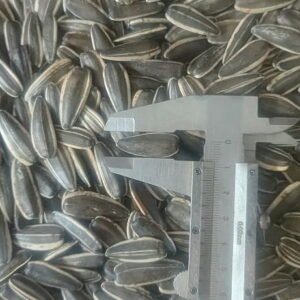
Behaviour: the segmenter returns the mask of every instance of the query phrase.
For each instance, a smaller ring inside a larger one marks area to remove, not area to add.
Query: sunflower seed
[[[82,282],[87,283],[99,282],[102,278],[101,274],[96,271],[88,269],[71,267],[65,266],[60,265],[59,267],[63,270],[67,271],[67,272],[81,280]]]
[[[252,34],[258,38],[263,40],[269,43],[277,48],[281,49],[290,53],[300,54],[300,43],[298,42],[300,37],[300,31],[296,29],[290,27],[270,24],[262,24],[254,26],[251,30]]]
[[[298,55],[294,55],[284,59],[283,59],[275,63],[275,66],[278,70],[283,71],[287,71],[295,67],[296,66],[300,65],[300,56]]]
[[[166,18],[173,24],[185,30],[200,34],[219,34],[219,28],[208,18],[201,13],[196,9],[187,5],[181,4],[173,4],[168,7],[166,14]]]
[[[91,300],[92,298],[85,292],[81,290],[79,291],[73,291],[66,289],[62,289],[61,292],[62,296],[64,300]]]
[[[73,218],[62,213],[55,211],[53,211],[51,217],[52,217],[54,222],[60,225],[74,238],[78,240],[89,250],[94,253],[101,252],[102,250],[102,245],[100,242],[93,233],[86,228]]]
[[[283,217],[283,219],[281,223],[281,228],[285,231],[291,234],[298,236],[300,235],[300,233],[298,229],[299,228],[298,226],[300,218],[300,214],[296,212],[291,212],[293,213],[286,213]]]
[[[173,198],[170,203],[169,203],[165,209],[165,212],[168,217],[176,224],[182,229],[188,231],[190,227],[190,204],[187,200],[179,198]]]
[[[188,252],[189,250],[189,238],[190,240],[189,232],[185,231],[171,231],[173,232],[168,232],[168,234],[175,244],[178,249],[184,252]]]
[[[276,297],[279,300],[283,300],[296,299],[298,296],[299,292],[299,288],[300,284],[299,281],[296,281],[292,283],[289,288],[277,294]]]
[[[270,46],[266,42],[259,40],[255,40],[248,43],[244,46],[229,59],[221,68],[219,74],[220,77],[224,77],[242,73],[248,72],[254,69],[263,63],[267,58],[271,50]]]
[[[153,97],[153,104],[157,103],[162,102],[168,99],[166,87],[162,85],[161,86],[157,88]]]
[[[46,86],[45,91],[45,99],[47,103],[51,113],[52,119],[55,124],[59,124],[59,108],[60,92],[56,84],[55,84],[51,82]]]
[[[13,219],[14,201],[11,185],[11,177],[6,175],[9,174],[9,168],[3,164],[0,169],[0,210],[2,213],[4,217],[7,222],[12,223]]]
[[[54,16],[46,16],[43,22],[42,29],[42,37],[43,49],[46,61],[50,64],[54,62],[56,51],[57,46],[58,30],[57,24],[56,20]]]
[[[61,92],[60,99],[60,117],[61,125],[63,129],[68,129],[73,126],[76,121],[86,102],[91,88],[91,72],[87,69],[81,69],[77,67],[70,71],[64,80]]]
[[[177,274],[184,270],[184,264],[176,260],[165,259],[157,262],[145,263],[132,263],[128,262],[119,264],[115,267],[116,279],[115,283],[119,286],[126,287],[137,287],[142,286],[149,285],[161,282],[174,278]]]
[[[212,44],[227,44],[232,35],[232,34],[239,23],[237,20],[223,20],[225,21],[220,21],[216,23],[219,29],[220,30],[218,34],[209,34],[207,37],[208,41]]]
[[[60,269],[48,263],[40,261],[33,261],[28,263],[25,269],[24,273],[29,277],[33,279],[37,282],[43,285],[52,287],[57,288],[66,288],[72,290],[80,290],[83,286],[81,282],[76,278],[67,272]]]
[[[71,193],[65,194],[62,200],[62,209],[65,214],[75,217],[89,220],[97,217],[98,216],[103,216],[118,221],[126,219],[129,213],[127,209],[120,203],[104,195],[99,194],[94,192],[84,192],[78,191]]]
[[[171,100],[180,98],[181,97],[182,97],[181,91],[180,91],[178,83],[178,79],[171,77],[167,85],[168,98]]]
[[[69,242],[66,242],[61,246],[53,250],[46,253],[43,257],[43,261],[50,261],[65,254],[71,250],[76,246],[77,246],[78,242],[79,241],[73,241]]]
[[[0,295],[3,300],[12,300],[10,299],[19,300],[24,300],[24,297],[19,296],[18,294],[9,287],[8,283],[6,283],[0,286]]]
[[[166,32],[165,39],[170,43],[174,43],[182,39],[193,37],[195,37],[197,34],[191,32],[183,29],[179,27],[175,26],[172,26],[167,33]]]
[[[191,2],[190,5],[200,11],[206,15],[213,15],[223,11],[227,9],[233,5],[235,1],[231,0],[195,0],[193,1],[189,1]],[[185,3],[188,3],[188,1],[185,1]]]
[[[103,74],[106,90],[112,105],[116,112],[128,109],[130,105],[131,95],[131,90],[129,78],[128,74],[124,67],[120,64],[114,63],[108,63],[104,68],[104,72]]]
[[[45,19],[49,16],[55,16],[57,13],[62,0],[41,0],[39,1],[35,1],[35,3],[34,10],[37,11],[38,14],[41,21],[44,22]]]
[[[1,241],[0,245],[0,265],[3,267],[2,265],[8,264],[11,261],[13,253],[12,242],[10,233],[8,225],[2,213],[0,211],[0,235],[2,243]]]
[[[72,191],[76,190],[77,185],[76,180],[76,174],[74,166],[71,158],[70,155],[66,149],[62,147],[58,147],[56,154],[53,158],[46,159],[44,162],[45,165],[53,176],[59,183],[62,187],[68,191]]]
[[[8,4],[9,3],[12,10],[14,14],[19,20],[23,20],[24,19],[23,8],[23,2],[20,0],[8,0]]]
[[[51,224],[40,224],[38,225],[34,225],[26,227],[20,231],[13,233],[14,243],[21,248],[28,250],[37,251],[49,251],[59,247],[63,244],[64,240],[64,236],[62,228],[60,226]]]
[[[235,5],[235,9],[241,11],[245,13],[257,14],[266,12],[282,8],[287,6],[293,3],[295,1],[293,0],[275,0],[264,2],[266,1],[254,0],[236,0]]]
[[[114,47],[114,45],[108,33],[100,26],[96,24],[95,24],[93,25],[92,26],[90,32],[91,39],[93,47],[94,50],[100,52],[103,50],[105,50],[110,49]]]
[[[15,201],[15,202],[23,217],[28,220],[36,219],[40,220],[42,217],[43,210],[40,196],[37,187],[30,169],[16,160],[14,160],[11,167],[11,175],[12,189]]]
[[[82,122],[82,123],[86,129],[90,130],[93,133],[100,136],[103,135],[105,136],[104,129],[105,122],[104,121],[102,117],[97,111],[86,106],[85,106],[79,118],[80,122]]]
[[[41,27],[39,19],[37,14],[35,13],[29,13],[26,17],[23,24],[22,33],[21,43],[22,45],[26,45],[28,46],[31,59],[32,63],[37,67],[41,67],[43,60],[43,53],[42,40]]]
[[[4,32],[4,36],[6,48],[9,53],[12,49],[17,48],[21,46],[20,42],[21,40],[21,31],[22,31],[20,23],[16,21],[7,20],[4,24],[4,29],[3,27]]]
[[[141,40],[143,41],[138,41],[127,43],[122,44],[114,47],[110,49],[102,50],[100,53],[100,55],[103,59],[115,61],[124,61],[143,60],[148,59],[159,54],[161,50],[159,44],[154,40]]]
[[[154,91],[149,89],[145,90],[141,89],[134,94],[132,101],[132,107],[139,107],[152,104],[154,96]]]

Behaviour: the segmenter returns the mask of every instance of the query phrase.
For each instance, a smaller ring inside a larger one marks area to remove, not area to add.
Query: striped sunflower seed
[[[14,243],[19,247],[27,250],[36,251],[49,251],[57,248],[61,246],[64,242],[64,233],[61,227],[57,225],[53,224],[39,224],[35,225],[27,226],[21,230],[16,232],[12,233]]]
[[[170,100],[177,99],[181,97],[182,97],[181,91],[180,91],[178,83],[178,79],[177,79],[173,77],[171,78],[170,78],[167,85],[167,89],[168,97]]]
[[[90,251],[94,253],[101,252],[103,247],[101,243],[94,234],[80,223],[73,218],[57,211],[53,211],[55,212],[52,212],[51,217],[53,219],[54,223],[56,223],[60,225],[74,238],[79,241],[85,247]]]
[[[217,34],[209,34],[207,37],[209,43],[214,44],[227,44],[232,35],[232,34],[239,23],[237,20],[223,20],[225,21],[220,21],[216,23],[219,29],[219,33]]]
[[[107,63],[104,69],[104,81],[107,93],[113,107],[116,112],[128,109],[130,105],[131,97],[131,90],[129,77],[127,72],[124,67],[120,64],[116,63]]]
[[[162,102],[168,99],[167,92],[167,90],[165,86],[161,85],[161,86],[157,88],[154,94],[153,99],[153,104]]]
[[[30,168],[22,164],[16,160],[14,160],[11,166],[11,177],[12,189],[15,202],[19,210],[23,217],[27,220],[31,220],[35,219],[40,220],[42,219],[43,209],[39,192],[38,190]]]
[[[275,0],[264,2],[266,1],[254,0],[237,0],[235,3],[235,9],[246,13],[257,14],[266,12],[271,11],[285,7],[293,3],[295,1],[293,0]]]
[[[126,235],[122,228],[118,224],[114,222],[110,219],[102,216],[99,216],[92,220],[90,224],[90,228],[97,236],[107,248],[126,239]]]
[[[60,119],[61,125],[63,129],[68,129],[73,126],[76,121],[86,102],[90,91],[92,82],[91,77],[91,72],[87,69],[81,69],[77,67],[68,73],[64,80],[61,92],[60,99]]]
[[[50,300],[54,300],[54,299],[48,291],[29,277],[17,273],[12,276],[9,280],[9,287],[17,294],[21,297],[25,299],[33,299]]]
[[[143,263],[134,263],[128,262],[119,264],[115,267],[116,279],[115,283],[119,286],[126,287],[134,287],[145,286],[153,284],[162,282],[173,278],[179,273],[185,269],[184,264],[176,260],[165,259],[157,262]]]
[[[30,261],[27,265],[24,272],[27,276],[33,279],[37,282],[43,285],[56,288],[66,288],[72,290],[79,290],[84,286],[78,279],[67,272],[60,269],[48,263],[40,261]]]
[[[3,30],[5,43],[7,51],[10,52],[12,49],[17,48],[21,46],[21,35],[22,29],[20,23],[16,21],[8,20],[4,23],[4,25]]]
[[[98,193],[85,191],[84,192],[78,191],[77,192],[69,193],[65,194],[62,200],[62,209],[64,213],[70,216],[79,218],[84,219],[90,220],[99,216],[103,216],[118,221],[125,220],[128,216],[129,212],[126,207],[117,201],[110,198],[104,195]]]
[[[296,212],[290,212],[292,213],[288,213],[284,214],[283,219],[281,223],[281,227],[284,231],[296,236],[300,236],[299,226],[300,218],[300,214]]]
[[[150,89],[139,89],[134,95],[132,101],[132,107],[134,108],[152,104],[154,96],[154,91]]]
[[[232,0],[192,0],[194,1],[190,1],[190,5],[203,13],[207,15],[213,15],[221,12],[228,9],[230,7],[234,4],[234,1]],[[188,0],[184,2],[189,4]]]
[[[73,291],[66,289],[62,289],[61,292],[63,300],[90,300],[92,299],[86,292],[82,290],[78,291]]]
[[[93,47],[94,50],[98,52],[100,52],[103,50],[105,50],[110,49],[114,47],[114,44],[111,39],[108,33],[102,27],[97,24],[95,24],[91,26],[90,34]]]
[[[279,25],[288,26],[292,27],[296,29],[300,30],[300,20],[299,22],[300,12],[298,11],[293,9],[289,9],[287,8],[280,11],[280,12],[277,17],[277,21]]]
[[[86,284],[89,283],[99,283],[99,282],[102,278],[101,274],[96,271],[89,269],[80,268],[64,266],[60,265],[59,267],[63,270],[67,271],[69,273],[77,278],[81,281]]]
[[[173,198],[169,203],[165,209],[165,212],[169,219],[177,225],[183,230],[188,231],[190,227],[190,202],[184,199],[178,198]]]
[[[100,136],[105,136],[104,127],[105,123],[103,118],[98,112],[98,111],[91,108],[87,106],[85,106],[78,120],[82,123],[80,125],[84,126],[85,128],[93,134]]]
[[[173,4],[168,7],[166,14],[166,18],[173,24],[183,29],[199,34],[219,34],[219,29],[216,24],[196,9],[190,6],[182,4]]]
[[[78,244],[78,241],[73,241],[69,242],[66,242],[61,246],[53,250],[46,253],[43,257],[43,261],[45,261],[47,262],[57,258],[61,256],[66,254],[67,253],[71,250],[73,249],[74,251],[75,246],[79,245]]]
[[[0,211],[0,235],[1,239],[0,248],[0,264],[3,268],[3,265],[8,264],[11,260],[13,256],[12,240],[11,237],[8,225],[2,213]]]
[[[60,95],[60,91],[56,84],[55,84],[51,82],[46,86],[45,91],[45,99],[47,103],[51,113],[52,119],[55,124],[59,124],[59,105]]]
[[[24,300],[24,297],[22,297],[19,295],[9,287],[8,283],[4,283],[4,284],[0,286],[0,295],[3,300],[12,300],[10,299],[19,300]]]
[[[258,38],[263,40],[274,46],[287,52],[296,54],[300,54],[300,42],[299,44],[300,36],[300,31],[296,29],[286,26],[277,25],[269,24],[261,24],[254,26],[251,30],[252,34]]]
[[[36,152],[41,158],[45,159],[54,157],[56,153],[57,147],[57,143],[54,126],[52,120],[50,111],[46,102],[42,96],[36,97],[32,111],[31,124],[31,134],[32,144]]]
[[[34,6],[34,10],[38,13],[39,17],[42,22],[44,21],[46,17],[51,16],[55,16],[60,8],[60,7],[62,0],[42,0],[38,1],[35,1]]]
[[[12,192],[11,181],[11,177],[6,175],[9,174],[9,170],[8,166],[4,165],[2,165],[0,169],[0,210],[2,213],[4,217],[7,222],[12,223],[13,221],[14,200]]]
[[[171,27],[167,33],[166,32],[165,39],[170,43],[174,43],[182,39],[193,37],[195,37],[197,34],[191,32],[183,29],[174,25],[174,26]]]
[[[300,55],[293,55],[291,56],[286,58],[278,61],[278,62],[275,63],[274,67],[281,71],[287,71],[295,67],[296,66],[300,65]]]
[[[56,53],[58,34],[58,27],[57,22],[54,16],[50,15],[46,16],[43,22],[42,27],[42,41],[43,49],[46,61],[50,64],[54,62]]]
[[[57,56],[61,59],[65,59],[65,58],[69,59],[74,63],[78,64],[78,63],[80,59],[79,55],[76,51],[69,47],[68,46],[60,45],[57,49],[57,53],[56,51]]]

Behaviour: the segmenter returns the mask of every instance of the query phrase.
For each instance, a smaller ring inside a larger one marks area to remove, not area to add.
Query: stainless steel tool
[[[256,231],[257,215],[257,181],[258,171],[255,162],[255,148],[257,142],[271,142],[276,144],[295,145],[296,141],[283,131],[296,123],[299,119],[271,119],[258,117],[258,99],[254,97],[226,96],[192,96],[116,113],[110,117],[105,127],[107,131],[172,132],[179,130],[200,130],[205,132],[205,149],[202,161],[177,161],[170,159],[132,158],[107,158],[107,163],[111,171],[117,174],[162,187],[191,197],[191,216],[189,262],[188,271],[178,275],[174,282],[177,293],[186,299],[198,300],[254,300]]]

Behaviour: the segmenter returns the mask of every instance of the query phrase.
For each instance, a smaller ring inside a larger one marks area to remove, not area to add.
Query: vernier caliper
[[[114,173],[168,189],[191,197],[191,215],[189,261],[188,271],[178,275],[174,282],[177,293],[183,297],[194,300],[247,300],[254,299],[257,208],[257,185],[258,171],[255,162],[255,150],[257,142],[268,142],[285,145],[296,145],[296,141],[284,131],[296,123],[299,119],[271,119],[258,117],[258,99],[254,97],[228,96],[192,96],[115,113],[110,117],[105,127],[107,131],[140,132],[173,132],[177,130],[205,131],[205,147],[202,161],[177,161],[170,159],[132,158],[107,158],[108,167]]]

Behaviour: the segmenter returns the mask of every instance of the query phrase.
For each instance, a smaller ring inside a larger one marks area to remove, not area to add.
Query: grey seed
[[[182,4],[174,4],[169,6],[166,12],[166,18],[173,24],[185,30],[200,34],[218,34],[219,28],[211,20],[201,13],[196,9],[190,6]]]
[[[20,20],[22,20],[24,19],[23,4],[22,0],[8,0],[9,6],[10,4],[11,9],[16,17]]]
[[[271,50],[270,46],[266,42],[259,40],[255,40],[248,43],[244,46],[231,57],[221,68],[219,72],[219,77],[224,77],[242,73],[245,73],[250,71],[261,65],[267,58]]]
[[[232,34],[239,23],[239,21],[237,20],[223,20],[225,21],[220,21],[216,23],[219,29],[219,33],[215,35],[213,34],[209,34],[207,37],[209,43],[214,44],[227,44],[232,35]]]
[[[106,281],[113,281],[115,280],[115,276],[114,269],[119,262],[115,260],[108,259],[105,263],[103,267],[102,272],[103,276]]]
[[[15,48],[16,48],[20,47],[21,35],[21,31],[22,31],[20,23],[16,21],[8,20],[6,21],[5,21],[3,29],[5,42],[6,48],[8,52]]]
[[[100,142],[94,146],[94,153],[96,161],[97,171],[98,175],[101,179],[105,188],[106,191],[109,196],[114,199],[120,199],[126,192],[126,187],[124,178],[115,174],[111,173],[105,163],[105,157],[108,156],[112,156],[113,153],[111,151],[104,143]]]
[[[76,51],[69,47],[67,46],[61,45],[57,48],[57,52],[56,53],[58,57],[62,59],[66,58],[71,60],[72,62],[77,63],[79,62],[80,58],[79,54]]]
[[[114,45],[108,33],[102,27],[97,24],[95,24],[91,26],[90,34],[93,47],[94,50],[100,52],[100,51],[110,49],[114,47]]]
[[[64,130],[58,127],[55,129],[56,133],[58,142],[66,146],[76,149],[82,149],[91,148],[94,144],[94,139],[91,135],[89,131],[83,128],[77,127],[72,127],[72,128],[68,130]]]
[[[24,0],[23,3],[23,11],[24,9],[23,15],[25,16],[30,13],[34,11],[34,5],[35,3],[34,2],[36,1],[32,0]]]
[[[176,260],[165,259],[157,262],[145,263],[141,263],[137,264],[128,262],[119,264],[115,267],[116,277],[115,285],[126,287],[136,287],[154,284],[168,280],[175,277],[179,273],[184,270],[184,264]]]
[[[245,15],[245,13],[238,11],[233,8],[232,9],[228,9],[223,12],[220,13],[215,16],[216,23],[217,22],[218,22],[226,20],[241,20]]]
[[[92,48],[92,43],[91,38],[89,32],[68,32],[64,34],[63,39],[63,45],[73,49],[79,53],[91,50]]]
[[[4,283],[4,284],[0,286],[0,295],[1,299],[6,300],[12,300],[10,299],[19,300],[24,300],[24,297],[19,296],[18,294],[9,287],[8,283]]]
[[[92,220],[90,224],[90,228],[94,233],[103,243],[106,247],[109,247],[126,239],[126,236],[123,230],[118,224],[114,222],[110,219],[102,216],[99,216]]]
[[[60,95],[60,91],[57,86],[57,85],[51,82],[46,86],[45,93],[45,99],[47,103],[51,113],[52,119],[55,124],[59,124],[59,105]]]
[[[222,59],[225,50],[225,46],[221,45],[221,46],[216,45],[211,47],[194,58],[189,64],[187,70],[188,74],[189,74],[197,78],[201,78],[206,75],[216,67]]]
[[[69,193],[65,194],[62,200],[62,210],[65,214],[82,219],[90,220],[98,216],[104,216],[113,220],[120,221],[125,219],[128,217],[129,211],[121,203],[106,196],[98,193],[86,191],[82,192],[78,190],[77,192]]]
[[[183,230],[184,230],[188,231],[190,227],[190,202],[184,199],[178,198],[173,198],[169,203],[165,209],[165,212],[168,217]]]
[[[145,90],[147,89],[154,90],[159,87],[162,83],[160,80],[150,77],[146,76],[138,75],[131,75],[130,78],[131,86],[133,93],[139,90],[140,89]]]
[[[159,39],[163,36],[167,29],[167,26],[163,25],[154,25],[153,27],[142,29],[134,30],[122,36],[115,39],[113,43],[125,43],[137,41],[144,39]]]
[[[91,298],[86,292],[82,290],[78,291],[73,291],[66,289],[62,289],[61,292],[63,299],[64,300],[92,300],[92,296]]]
[[[167,233],[163,230],[161,226],[156,223],[148,218],[143,216],[138,216],[131,222],[131,227],[135,234],[140,237],[150,237],[162,240],[166,249],[167,250],[169,254],[174,255],[176,254],[176,248],[174,243]]]
[[[261,85],[263,80],[263,76],[255,73],[247,73],[245,74],[235,75],[222,78],[217,80],[209,85],[206,89],[205,93],[210,95],[217,94],[222,94],[241,95],[246,94],[250,92],[260,85]]]
[[[276,296],[278,300],[283,300],[296,299],[297,296],[298,298],[299,292],[300,282],[298,281],[294,281],[289,287],[289,288],[277,294]]]
[[[97,87],[93,86],[92,87],[90,93],[87,100],[86,105],[95,110],[99,109],[101,101],[102,101],[101,97],[102,97],[101,93]]]
[[[182,39],[193,37],[194,37],[198,34],[196,34],[192,32],[188,31],[176,26],[172,26],[167,33],[166,32],[165,39],[170,43],[174,43]]]
[[[265,299],[270,297],[275,296],[279,293],[284,291],[288,289],[288,287],[292,284],[291,280],[281,279],[269,279],[259,282],[257,282],[255,286],[255,297],[258,299]]]
[[[59,267],[63,270],[65,270],[66,271],[80,280],[85,283],[94,283],[99,282],[102,278],[101,274],[96,271],[88,269],[71,267],[65,266],[60,265]]]
[[[65,254],[71,250],[76,246],[78,245],[78,241],[72,241],[70,242],[66,242],[61,246],[53,250],[46,253],[43,257],[43,261],[50,261]]]
[[[139,107],[152,104],[154,96],[154,91],[149,89],[145,90],[139,89],[134,95],[132,101],[132,107]]]
[[[288,9],[284,9],[281,11],[280,12],[277,17],[277,21],[279,25],[288,26],[292,27],[296,29],[300,30],[300,22],[299,20],[300,16],[300,12],[296,10],[286,8]]]
[[[43,60],[43,53],[42,40],[41,27],[39,19],[37,14],[35,13],[29,13],[26,17],[23,24],[22,33],[21,43],[22,45],[26,45],[28,46],[31,59],[32,63],[37,67],[41,67]]]
[[[278,61],[279,62],[274,63],[274,67],[281,71],[287,71],[295,67],[296,66],[300,65],[300,55],[293,55],[289,57]]]
[[[31,84],[28,88],[26,92],[24,97],[25,101],[29,101],[35,96],[39,93],[51,82],[57,83],[60,80],[69,72],[72,66],[72,62],[68,59],[62,59],[56,61],[52,64],[37,77]]]
[[[50,111],[46,102],[42,96],[38,96],[35,101],[32,112],[31,125],[31,137],[33,146],[36,152],[40,157],[44,159],[51,158],[56,154],[57,146],[55,131],[51,116]]]
[[[85,253],[73,254],[69,255],[60,257],[61,258],[57,258],[52,262],[55,264],[73,267],[79,268],[83,268],[92,269],[99,268],[103,265],[105,261],[105,257],[104,254],[97,254],[86,252],[87,253],[83,252]]]
[[[286,97],[276,94],[269,94],[265,93],[267,94],[260,94],[259,98],[260,108],[260,114],[266,117],[298,117],[300,114],[300,107],[297,105],[292,101]]]
[[[103,59],[115,61],[124,61],[143,60],[148,59],[159,54],[161,50],[159,44],[154,40],[141,40],[143,41],[138,41],[127,43],[122,44],[114,47],[110,49],[102,50],[100,53],[100,55]]]
[[[109,295],[109,298],[103,298],[102,293],[104,293],[100,289],[95,292],[94,293],[94,299],[96,300],[117,299],[121,299],[142,300],[153,300],[153,299],[150,294],[145,291],[140,289],[130,288],[121,287],[112,282],[102,282],[101,287],[106,294]]]
[[[131,197],[134,202],[135,205],[142,214],[145,215],[149,216],[151,218],[163,228],[165,228],[165,224],[160,211],[156,203],[156,200],[148,190],[143,183],[131,180],[129,180],[129,189]],[[134,220],[134,215],[131,215],[128,220],[128,226],[132,220],[133,218]],[[131,224],[129,229],[128,227],[127,230],[127,234],[131,229]]]
[[[118,141],[117,147],[121,150],[134,155],[144,157],[159,157],[161,158],[166,157],[170,157],[174,155],[178,152],[178,137],[173,134],[165,134],[147,133],[145,134],[140,134],[125,138]]]
[[[201,82],[193,77],[189,75],[183,77],[178,80],[178,86],[181,93],[183,97],[197,95],[201,95],[203,94],[205,89]]]
[[[41,196],[47,199],[52,199],[58,192],[60,188],[59,184],[58,183],[49,172],[47,169],[40,165],[35,164],[32,168],[32,173],[35,179],[39,192]]]
[[[190,5],[203,13],[203,14],[208,15],[213,15],[221,12],[228,9],[229,8],[234,4],[234,0],[196,0],[192,1],[189,2],[192,2],[188,5]],[[184,1],[187,3],[188,3],[188,1]]]
[[[35,1],[35,4],[34,9],[38,14],[41,21],[44,22],[47,17],[51,16],[55,16],[60,8],[60,7],[62,0],[38,0],[40,1]]]
[[[93,51],[86,51],[88,52],[81,53],[80,56],[80,61],[81,67],[85,67],[92,71],[92,75],[93,83],[101,92],[105,90],[104,78],[103,77],[103,71],[105,66],[105,62],[104,61],[97,52]]]
[[[7,264],[12,260],[13,254],[12,241],[8,225],[2,213],[0,211],[0,236],[1,240],[0,247],[0,264],[1,266]]]
[[[62,187],[68,191],[72,191],[76,190],[77,185],[76,182],[76,175],[73,163],[71,158],[70,155],[67,150],[62,147],[58,147],[55,157],[51,158],[48,159],[44,161],[45,165],[53,176],[60,184]]]
[[[167,92],[167,90],[165,86],[161,85],[161,86],[157,88],[153,97],[153,104],[162,102],[168,99]]]
[[[282,217],[281,227],[284,231],[296,236],[298,236],[300,235],[299,226],[300,218],[300,214],[296,212],[291,212],[293,213],[288,213],[284,214],[283,219]]]
[[[16,98],[14,101],[14,114],[16,118],[26,129],[26,130],[30,130],[30,114],[28,105],[24,100],[20,98]]]
[[[52,217],[54,222],[60,225],[74,238],[80,241],[81,244],[85,246],[88,250],[94,253],[101,252],[102,250],[102,244],[92,232],[86,228],[80,223],[73,218],[62,213],[55,211],[51,213],[51,217]]]
[[[5,281],[13,274],[18,270],[23,267],[29,262],[31,258],[31,254],[28,252],[24,250],[20,250],[22,251],[17,252],[10,262],[2,266],[1,265],[0,276],[0,283],[2,283]],[[1,297],[1,292],[0,295]]]
[[[299,182],[294,182],[285,188],[272,202],[268,207],[266,211],[266,214],[270,216],[272,222],[280,219],[284,213],[293,211],[297,210],[297,200],[299,196],[300,191],[300,187]]]
[[[13,221],[14,200],[12,192],[11,181],[10,176],[6,175],[9,174],[9,170],[8,166],[4,165],[2,165],[0,169],[0,210],[2,213],[4,217],[7,222],[12,223]]]
[[[178,83],[178,79],[177,79],[173,77],[169,79],[167,86],[168,97],[170,100],[177,99],[181,97],[182,97],[181,91],[180,91]]]
[[[231,37],[228,42],[223,58],[223,64],[227,62],[231,57],[247,43],[251,37],[251,28],[255,25],[256,25],[258,20],[258,16],[254,14],[250,14],[248,15],[247,15],[241,20],[239,24],[235,29]]]
[[[31,79],[32,75],[32,68],[29,54],[28,47],[26,46],[18,46],[20,47],[11,49],[9,53],[10,65],[12,69],[24,85],[26,83]]]
[[[265,24],[267,25],[261,24],[263,25],[258,25],[254,26],[251,30],[252,34],[258,38],[264,40],[277,48],[281,49],[288,52],[296,54],[300,54],[300,42],[299,44],[300,36],[300,31],[296,29],[287,26],[283,26],[270,24]]]
[[[105,135],[104,131],[104,127],[105,123],[101,115],[95,110],[87,106],[85,106],[79,118],[80,122],[81,121],[85,128],[89,130],[97,135],[101,136]]]
[[[15,17],[8,2],[6,1],[1,1],[0,5],[0,9],[3,15],[8,19],[15,20]]]
[[[9,287],[17,293],[17,294],[25,299],[30,299],[49,300],[54,300],[54,299],[48,291],[33,280],[30,278],[21,274],[16,273],[12,276],[9,281]]]
[[[150,184],[145,184],[146,189],[147,189],[152,196],[159,201],[165,201],[170,194],[169,193],[167,190],[161,187],[152,185]]]
[[[70,147],[69,146],[68,151],[72,159],[76,172],[78,176],[82,182],[86,187],[91,187],[92,185],[92,179],[87,166],[84,160],[82,154],[81,156],[81,151],[76,150]]]
[[[65,5],[65,9],[69,12],[76,17],[80,19],[103,23],[103,24],[107,24],[108,23],[108,19],[104,10],[93,2],[89,0],[84,1],[80,0],[67,0]]]
[[[15,202],[23,217],[27,220],[31,220],[36,219],[40,220],[42,217],[43,210],[40,195],[33,177],[31,170],[26,166],[22,164],[16,160],[14,160],[11,167],[11,177],[12,189],[15,201]]]
[[[295,1],[293,0],[274,0],[270,1],[250,0],[236,0],[235,5],[235,9],[239,11],[241,11],[245,13],[257,14],[266,12],[282,8],[287,6],[293,3]]]
[[[0,88],[11,97],[17,97],[23,92],[23,88],[22,84],[18,78],[15,74],[4,61],[0,60]]]
[[[167,19],[158,14],[159,15],[149,16],[147,17],[130,20],[128,21],[128,25],[131,30],[135,30],[146,29],[152,28],[159,25],[164,25],[168,24],[169,26],[169,23]]]
[[[262,15],[260,20],[259,23],[262,24],[277,24],[277,19],[280,12],[279,10],[273,10],[275,11],[270,11],[266,12]]]
[[[165,50],[163,54],[164,58],[181,62],[188,62],[204,51],[208,49],[210,45],[205,37],[199,36],[201,37],[195,36],[197,37],[191,37],[182,39],[177,41],[171,45]]]
[[[82,110],[87,100],[91,87],[92,82],[91,73],[88,69],[81,69],[77,67],[68,73],[64,80],[61,92],[60,99],[60,117],[61,125],[63,129],[68,129],[73,126]]]
[[[50,64],[54,62],[55,58],[57,45],[58,31],[58,27],[57,22],[54,16],[50,15],[46,16],[43,22],[42,27],[42,37],[43,49],[46,61]]]
[[[286,95],[294,91],[300,87],[300,82],[299,78],[300,70],[300,66],[291,69],[280,74],[274,78],[272,80],[268,85],[267,90],[273,93],[279,94]]]
[[[189,243],[190,237],[189,232],[185,231],[171,231],[173,232],[168,232],[168,234],[175,244],[178,249],[184,252],[188,253],[189,251]]]
[[[129,77],[127,72],[125,68],[121,64],[115,63],[107,63],[104,69],[103,74],[106,90],[110,100],[113,107],[116,112],[128,109],[130,105],[131,97],[131,90]]]
[[[35,225],[27,226],[21,230],[13,233],[12,235],[15,243],[18,247],[28,250],[35,251],[49,251],[55,249],[59,247],[63,244],[64,240],[64,233],[61,227],[57,225],[51,224],[41,224]]]
[[[273,255],[263,260],[258,263],[256,269],[257,269],[257,273],[256,278],[261,280],[270,278],[271,277],[286,266],[285,265],[284,261],[281,258],[276,255]]]
[[[33,279],[37,282],[43,285],[52,287],[57,288],[66,288],[72,290],[80,290],[83,286],[81,282],[76,278],[67,272],[60,269],[48,263],[40,261],[36,261],[32,262],[29,262],[26,267],[24,273],[28,276]]]
[[[106,1],[108,12],[110,19],[114,21],[122,21],[135,19],[155,14],[163,10],[164,6],[163,2],[158,1],[150,3],[149,3],[142,1],[137,1],[133,3],[130,5],[121,5],[115,1]]]

